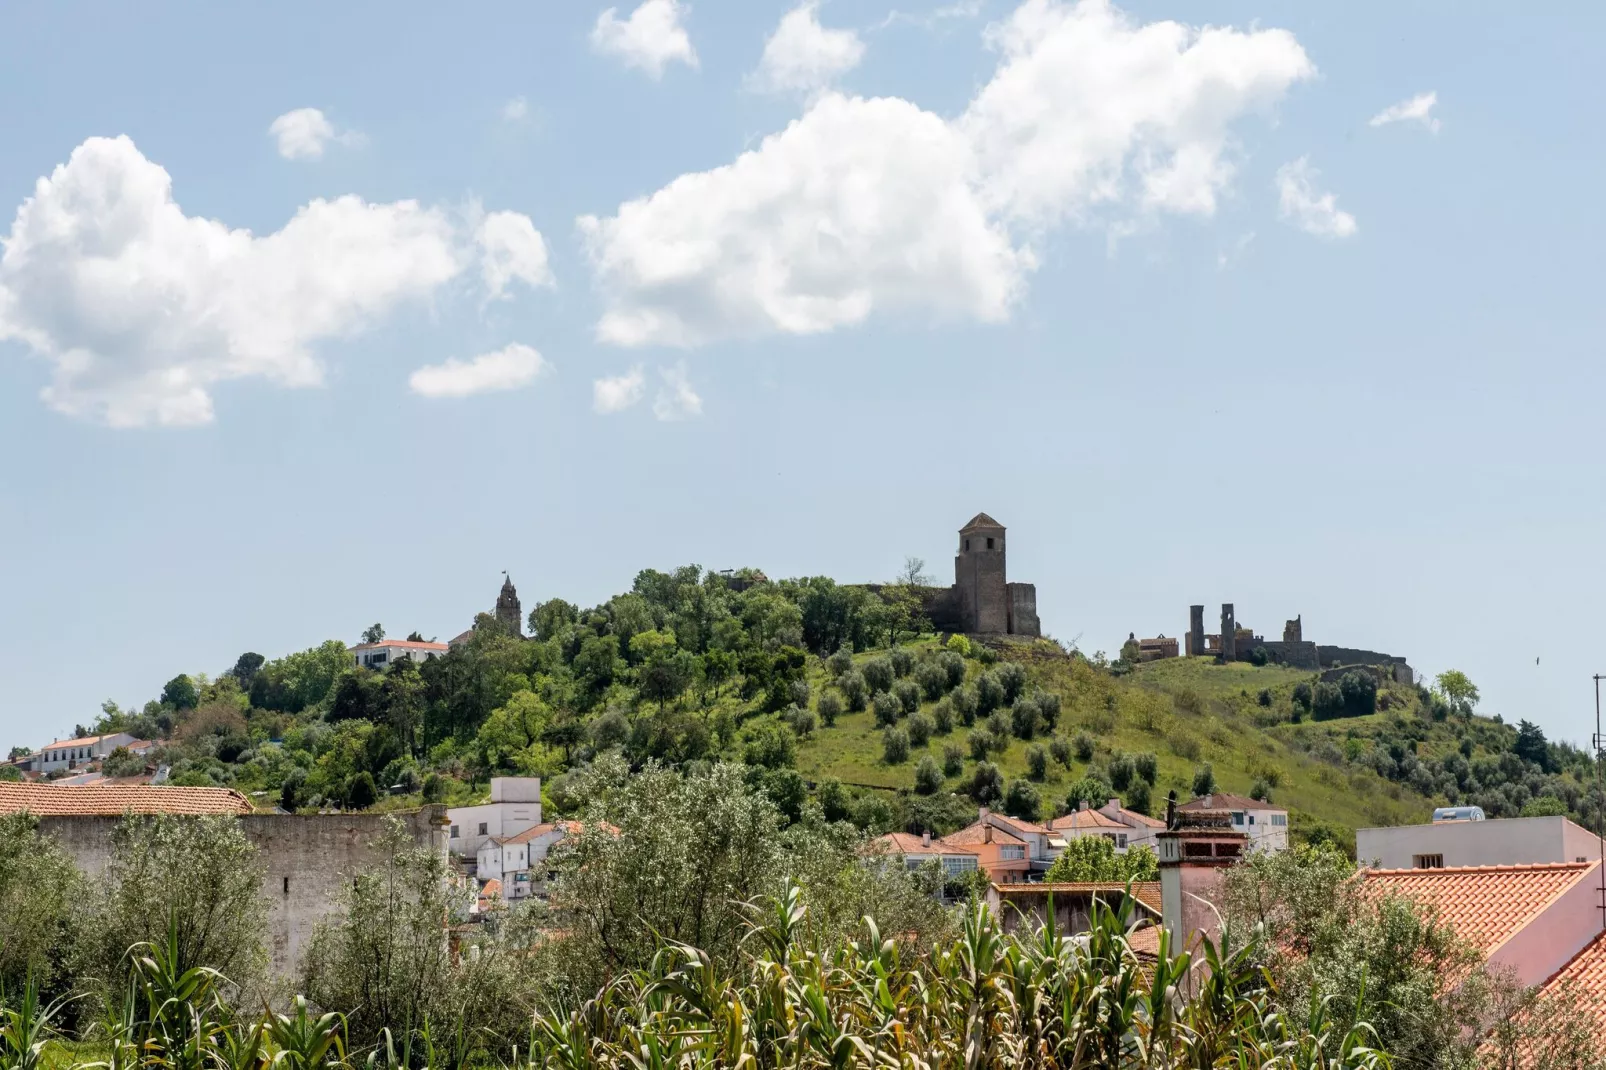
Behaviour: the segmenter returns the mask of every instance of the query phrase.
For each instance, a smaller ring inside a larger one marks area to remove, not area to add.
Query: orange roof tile
[[[970,844],[977,844],[988,842],[987,834],[990,828],[992,842],[1016,844],[1024,846],[1025,841],[1005,830],[983,825],[980,821],[972,825],[943,837],[945,843],[957,845]]]
[[[49,750],[66,747],[81,746],[91,746],[103,739],[121,733],[109,733],[101,735],[93,735],[66,740],[54,741],[39,748],[39,750]]]
[[[99,783],[79,786],[66,786],[44,783],[0,783],[0,814],[26,810],[37,816],[103,815],[114,816],[129,812],[141,814],[162,813],[195,815],[204,814],[244,814],[252,812],[253,806],[244,795],[231,789],[212,787],[182,787]]]
[[[1606,933],[1601,933],[1540,988],[1542,992],[1549,993],[1568,985],[1581,1004],[1592,1012],[1602,1032],[1606,1034]]]
[[[448,643],[425,641],[395,640],[382,640],[374,643],[364,643],[351,648],[354,652],[358,651],[382,648],[420,649],[425,650],[443,651],[448,649]]]
[[[1199,797],[1177,807],[1178,811],[1237,810],[1257,809],[1276,810],[1285,809],[1270,803],[1228,793],[1216,793],[1209,796]]]
[[[1591,867],[1590,862],[1397,870],[1361,870],[1367,886],[1403,895],[1436,908],[1441,919],[1482,954],[1489,955],[1544,908],[1585,876]]]
[[[1022,820],[1000,812],[989,812],[989,819],[997,819],[1018,833],[1033,834],[1046,834],[1050,831],[1047,827],[1033,822]]]
[[[1096,810],[1091,809],[1072,812],[1055,819],[1049,824],[1050,829],[1058,831],[1071,830],[1083,830],[1093,828],[1106,828],[1124,831],[1130,827]]]
[[[1141,957],[1150,958],[1158,958],[1161,928],[1159,924],[1151,924],[1129,932],[1127,938],[1128,944],[1134,953]]]
[[[871,842],[875,844],[885,844],[894,852],[900,854],[963,854],[974,855],[975,852],[945,841],[941,838],[934,838],[928,843],[920,836],[905,833],[893,832],[875,838]]]

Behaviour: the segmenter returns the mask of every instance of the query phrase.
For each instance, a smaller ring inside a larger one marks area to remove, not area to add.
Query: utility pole
[[[1598,870],[1602,931],[1606,933],[1606,763],[1603,759],[1603,753],[1606,749],[1606,735],[1602,731],[1601,694],[1602,674],[1595,674],[1593,678],[1595,693],[1595,731],[1592,737],[1592,744],[1597,786],[1596,807],[1596,829],[1601,863]]]

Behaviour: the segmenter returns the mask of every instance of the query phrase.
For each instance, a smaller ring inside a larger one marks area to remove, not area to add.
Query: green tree
[[[825,692],[820,695],[817,701],[816,708],[821,721],[827,728],[834,727],[838,718],[843,711],[843,701],[837,693]]]
[[[385,630],[382,624],[376,622],[363,631],[362,636],[363,643],[368,644],[380,643],[385,638]]]
[[[1065,850],[1053,862],[1043,878],[1045,882],[1150,882],[1158,879],[1158,862],[1153,850],[1146,846],[1136,846],[1119,853],[1114,842],[1104,835],[1081,835],[1068,840]]]
[[[545,642],[557,638],[568,628],[579,622],[579,609],[559,597],[538,604],[529,612],[528,625],[535,638],[539,641]]]
[[[65,979],[66,951],[71,946],[78,909],[88,889],[69,855],[55,838],[39,834],[36,820],[25,811],[0,815],[0,993],[21,993],[30,977],[36,979],[47,993],[59,992]]]
[[[1195,771],[1192,783],[1192,793],[1196,798],[1215,794],[1217,789],[1215,777],[1211,763],[1206,762]]]
[[[915,772],[915,791],[922,795],[930,795],[941,789],[944,777],[942,771],[935,760],[929,755],[924,755],[917,764]]]
[[[379,796],[373,773],[365,769],[353,775],[348,782],[345,793],[347,805],[355,809],[366,809],[374,804]]]
[[[161,701],[176,710],[194,709],[199,701],[199,691],[191,678],[185,674],[180,674],[167,682],[163,689]]]
[[[992,805],[1004,796],[1004,779],[998,768],[989,761],[979,761],[972,772],[971,779],[966,791],[978,805]]]
[[[1027,748],[1026,755],[1029,776],[1036,781],[1041,781],[1045,779],[1047,774],[1048,760],[1047,752],[1041,745],[1033,744]]]
[[[1470,719],[1480,699],[1479,690],[1465,673],[1459,670],[1451,669],[1439,674],[1435,681],[1438,692],[1444,697],[1451,709],[1464,719]]]
[[[1005,812],[1022,820],[1035,822],[1038,818],[1041,802],[1040,794],[1036,786],[1029,781],[1018,779],[1010,783],[1004,799]]]
[[[238,682],[242,689],[249,691],[256,675],[266,661],[263,655],[253,652],[247,652],[240,655],[229,672]]]
[[[910,741],[908,733],[902,728],[894,726],[886,728],[883,734],[883,757],[885,762],[890,765],[900,764],[908,759],[910,751]]]

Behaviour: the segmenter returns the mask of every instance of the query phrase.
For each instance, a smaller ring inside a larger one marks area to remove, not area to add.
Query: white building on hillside
[[[27,756],[18,759],[15,764],[20,771],[43,773],[74,769],[102,759],[120,746],[126,747],[141,742],[126,731],[58,741],[52,743]]]
[[[1361,864],[1384,869],[1420,869],[1476,866],[1577,863],[1601,860],[1601,838],[1563,816],[1548,816],[1470,821],[1445,821],[1419,825],[1361,829],[1357,831],[1357,858]]]
[[[545,885],[548,875],[546,861],[549,851],[572,829],[579,828],[573,822],[561,821],[553,823],[540,824],[511,836],[487,839],[479,847],[476,857],[476,877],[481,881],[500,880],[502,897],[511,901],[525,898],[540,890]]]
[[[1248,837],[1248,849],[1280,851],[1288,849],[1288,811],[1265,802],[1229,793],[1218,793],[1197,798],[1177,807],[1179,812],[1219,811],[1229,813],[1232,831],[1242,833]]]
[[[1154,847],[1154,833],[1164,830],[1164,822],[1123,808],[1118,798],[1112,798],[1103,806],[1093,809],[1086,806],[1053,820],[1048,827],[1067,841],[1097,834],[1109,839],[1119,853],[1140,845]]]
[[[384,640],[373,643],[364,643],[352,648],[355,666],[379,670],[398,660],[426,661],[446,653],[450,649],[447,643],[401,640]]]
[[[491,801],[486,804],[449,808],[447,812],[449,825],[449,853],[462,860],[476,859],[481,847],[487,840],[513,837],[542,823],[540,777],[497,777],[491,779]]]

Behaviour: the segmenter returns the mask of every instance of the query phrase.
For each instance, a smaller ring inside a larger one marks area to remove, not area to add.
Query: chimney
[[[1116,817],[1119,813],[1121,809],[1121,800],[1118,798],[1110,798],[1105,806],[1104,811],[1107,816]]]
[[[1089,806],[1088,800],[1084,799],[1078,800],[1077,811],[1082,812],[1087,810]]]
[[[929,829],[922,832],[922,846],[929,848],[931,845],[932,839]]]

